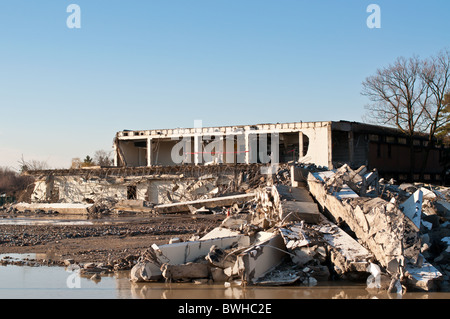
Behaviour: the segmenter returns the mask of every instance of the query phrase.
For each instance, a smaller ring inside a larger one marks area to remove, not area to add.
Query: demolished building
[[[408,178],[409,162],[403,160],[410,150],[405,143],[405,138],[398,130],[354,122],[338,121],[340,122],[301,122],[234,126],[185,128],[154,130],[124,131],[117,132],[114,142],[114,167],[101,167],[80,169],[29,171],[38,181],[31,195],[31,201],[93,202],[100,196],[118,199],[134,199],[160,204],[178,200],[184,201],[197,199],[182,197],[191,187],[198,188],[197,194],[202,195],[217,192],[217,187],[213,186],[206,173],[198,174],[198,166],[211,166],[211,170],[219,184],[230,183],[240,173],[249,170],[257,170],[270,164],[272,170],[274,165],[289,163],[305,163],[332,169],[346,164],[355,169],[363,165],[369,170],[376,169],[379,175],[387,179],[393,177],[400,182]],[[429,158],[424,174],[425,182],[443,183],[445,176],[445,166],[442,161],[445,148],[436,146],[429,151]],[[416,145],[415,156],[419,159],[425,152],[425,144],[424,137],[420,135],[415,136]],[[196,181],[202,175],[203,179]]]
[[[386,180],[393,178],[400,182],[407,180],[411,162],[403,160],[411,156],[406,135],[397,129],[363,123],[343,121],[328,121],[326,122],[301,122],[231,126],[185,128],[150,130],[125,130],[116,133],[114,145],[114,166],[137,167],[166,166],[183,164],[206,165],[212,163],[237,163],[241,164],[258,163],[285,163],[291,161],[314,164],[332,169],[348,163],[354,170],[364,164],[369,170],[376,169]],[[444,184],[447,177],[445,170],[449,168],[444,158],[449,152],[445,146],[436,144],[426,151],[428,143],[427,136],[421,133],[415,133],[413,142],[414,146],[415,167],[414,180],[419,182],[421,165],[425,155],[428,151],[428,159],[421,182]]]
[[[420,218],[425,212],[422,190],[400,197],[392,193],[393,184],[384,183],[379,175],[398,165],[399,176],[408,171],[394,154],[404,151],[403,137],[397,132],[359,123],[337,122],[288,123],[225,127],[117,132],[115,140],[115,166],[83,169],[33,171],[36,180],[28,193],[28,201],[36,207],[16,204],[16,209],[43,209],[43,204],[83,204],[83,210],[88,214],[103,209],[154,214],[195,213],[217,209],[220,213],[230,212],[229,207],[235,208],[219,228],[201,238],[159,246],[151,245],[132,271],[132,281],[171,280],[210,280],[228,283],[237,279],[243,284],[291,284],[299,282],[309,284],[334,276],[353,279],[370,278],[371,268],[382,267],[379,273],[389,277],[389,283],[398,288],[399,283],[426,290],[435,289],[444,278],[450,279],[446,265],[438,270],[427,260],[432,254],[424,248],[424,241],[430,247],[433,243],[424,239],[424,226],[430,220],[447,235],[448,197],[441,197],[426,203],[444,212],[437,218]],[[442,180],[442,166],[438,159],[443,149],[434,148],[427,172],[430,180]],[[439,258],[446,260],[447,246],[438,248]],[[380,276],[373,274],[374,286],[380,288]]]

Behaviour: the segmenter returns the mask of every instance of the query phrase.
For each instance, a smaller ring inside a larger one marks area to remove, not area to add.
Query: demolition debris
[[[314,286],[317,282],[342,279],[367,282],[367,289],[403,294],[407,290],[437,290],[448,291],[450,278],[449,254],[450,232],[450,189],[419,183],[398,185],[392,180],[387,182],[380,178],[376,170],[369,171],[364,165],[354,170],[346,164],[337,169],[329,170],[323,167],[298,163],[281,164],[270,174],[261,174],[262,164],[194,166],[137,169],[101,169],[78,172],[63,171],[37,172],[39,177],[28,193],[30,203],[17,203],[4,209],[11,215],[26,211],[50,211],[63,214],[71,211],[90,216],[127,213],[140,214],[150,219],[162,216],[168,218],[182,214],[193,216],[223,215],[221,224],[203,233],[194,234],[183,239],[175,235],[165,243],[143,243],[145,249],[139,254],[123,260],[123,264],[109,268],[93,263],[82,267],[83,271],[91,274],[131,268],[130,281],[137,282],[168,281],[172,282],[221,283],[225,285],[299,285]]]

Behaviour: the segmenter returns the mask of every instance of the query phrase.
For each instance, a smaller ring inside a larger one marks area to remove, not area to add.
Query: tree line
[[[49,165],[46,161],[34,160],[25,160],[23,156],[18,162],[19,164],[19,171],[17,171],[8,167],[0,167],[0,195],[7,194],[7,195],[16,197],[30,185],[34,181],[34,177],[22,173],[30,171],[51,169]],[[79,158],[72,160],[71,169],[94,166],[112,166],[113,164],[111,153],[103,150],[99,150],[95,152],[93,158],[87,155],[82,162]]]
[[[101,166],[111,166],[115,163],[114,162],[111,156],[111,152],[109,152],[102,150],[97,150],[94,154],[93,158],[92,156],[87,155],[82,162],[80,158],[73,158],[72,161],[71,167],[72,169],[76,169],[84,167]]]

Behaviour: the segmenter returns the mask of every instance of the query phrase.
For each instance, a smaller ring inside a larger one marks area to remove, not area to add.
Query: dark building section
[[[406,135],[396,129],[355,122],[340,121],[332,123],[332,156],[333,166],[337,167],[345,163],[354,168],[365,165],[370,169],[376,169],[383,178],[388,179],[393,178],[399,182],[412,182],[416,181],[443,184],[448,185],[450,181],[448,176],[449,164],[449,148],[439,143],[429,150],[427,164],[421,173],[427,150],[428,140],[427,134],[417,133],[413,139],[414,165],[413,180],[410,179],[411,165],[411,150]]]

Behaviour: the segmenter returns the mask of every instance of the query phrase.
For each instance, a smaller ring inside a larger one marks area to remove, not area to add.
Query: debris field
[[[313,165],[290,163],[278,166],[276,170],[249,170],[234,172],[224,188],[218,181],[224,176],[214,176],[208,171],[202,179],[189,179],[189,185],[181,188],[191,196],[176,197],[177,187],[170,183],[171,177],[165,180],[164,201],[150,203],[146,200],[101,198],[97,195],[94,201],[81,203],[56,202],[19,203],[3,208],[8,215],[22,212],[61,213],[64,209],[101,218],[106,215],[131,213],[138,214],[148,220],[164,217],[168,219],[181,215],[193,217],[220,216],[201,231],[187,231],[170,234],[155,242],[142,241],[139,251],[129,251],[129,255],[114,265],[103,263],[85,262],[80,265],[84,273],[93,274],[131,268],[130,280],[134,282],[166,281],[247,285],[315,285],[319,282],[343,279],[367,283],[367,288],[401,294],[408,290],[449,291],[450,273],[449,257],[450,231],[450,188],[418,183],[397,185],[394,180],[386,181],[379,177],[376,170],[370,171],[363,165],[355,171],[347,165],[331,170]],[[66,266],[77,264],[75,258],[65,258]]]

